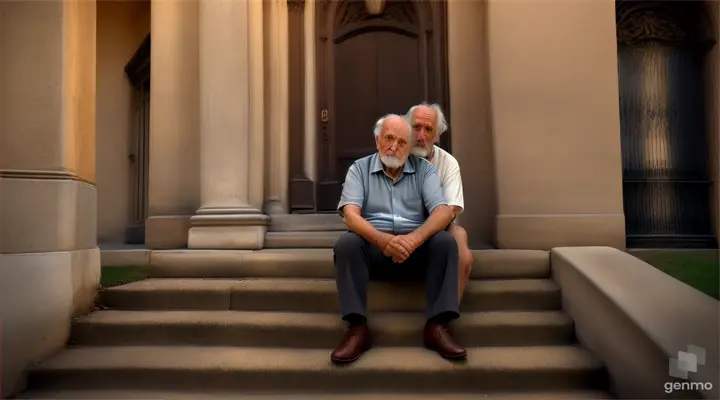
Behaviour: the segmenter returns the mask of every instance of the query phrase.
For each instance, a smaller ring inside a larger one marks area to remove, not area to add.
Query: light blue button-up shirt
[[[395,182],[385,174],[379,154],[375,153],[354,162],[348,170],[338,208],[341,215],[344,206],[350,204],[358,205],[361,209],[361,215],[379,231],[395,234],[406,234],[412,232],[423,224],[431,212],[438,206],[447,204],[434,167],[428,160],[410,155],[405,163],[402,173]]]

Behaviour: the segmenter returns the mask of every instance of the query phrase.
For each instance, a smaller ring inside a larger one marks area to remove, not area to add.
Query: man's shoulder
[[[377,154],[372,154],[358,159],[354,161],[352,165],[361,170],[365,170],[369,168],[369,167],[373,165],[376,155]]]
[[[371,164],[374,159],[377,155],[377,153],[373,153],[373,154],[368,155],[358,159],[354,161],[354,163],[360,165],[364,165]]]
[[[438,163],[437,168],[440,169],[445,169],[455,167],[459,168],[459,164],[454,156],[447,151],[443,149],[436,145],[435,147],[436,157]]]
[[[435,166],[431,162],[424,158],[415,156],[411,154],[408,157],[407,162],[413,166],[415,170],[421,172],[426,171],[429,169],[434,170]]]

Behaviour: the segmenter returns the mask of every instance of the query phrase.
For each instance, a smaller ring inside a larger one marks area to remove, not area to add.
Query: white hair
[[[422,103],[411,107],[406,115],[406,119],[412,126],[414,118],[414,114],[417,109],[421,107],[427,107],[431,109],[435,112],[436,116],[436,124],[437,140],[444,133],[448,130],[448,123],[441,108],[439,104],[429,104],[426,102]]]
[[[393,118],[397,118],[403,121],[406,125],[408,129],[408,134],[411,145],[413,142],[412,128],[407,118],[396,114],[387,114],[382,117],[375,123],[373,131],[376,138],[380,136],[384,124],[388,119]]]

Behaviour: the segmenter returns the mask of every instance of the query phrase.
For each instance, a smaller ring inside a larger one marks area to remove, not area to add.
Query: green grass
[[[633,255],[654,266],[660,270],[680,281],[681,281],[714,298],[720,301],[720,264],[718,251],[678,250],[658,250],[656,251],[649,251],[633,252]]]
[[[111,267],[101,267],[101,274],[100,283],[102,288],[112,287],[145,279],[149,276],[147,270],[141,267],[135,266],[116,266]]]

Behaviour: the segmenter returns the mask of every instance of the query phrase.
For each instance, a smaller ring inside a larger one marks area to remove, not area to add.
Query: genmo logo
[[[690,372],[696,373],[699,365],[705,365],[706,354],[705,349],[698,346],[689,345],[686,351],[678,351],[677,358],[669,358],[669,376],[675,378],[685,380],[683,381],[665,382],[664,389],[666,393],[670,393],[684,391],[709,391],[713,389],[713,384],[710,382],[692,382],[688,380]]]
[[[679,382],[665,382],[664,387],[665,393],[669,394],[674,392],[687,391],[708,391],[712,390],[713,386],[711,382]]]

